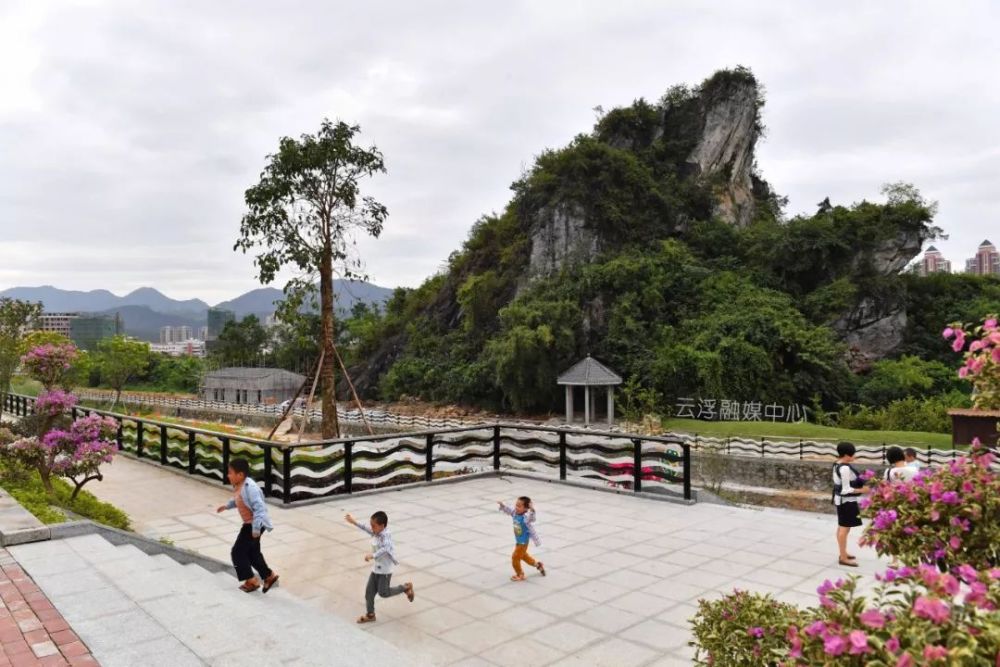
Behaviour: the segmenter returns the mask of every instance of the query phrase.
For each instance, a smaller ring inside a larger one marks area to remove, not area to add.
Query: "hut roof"
[[[212,371],[206,374],[204,381],[206,386],[223,387],[235,387],[251,389],[265,389],[301,386],[306,380],[305,376],[282,369],[270,368],[243,368],[233,367]]]
[[[588,355],[585,359],[578,362],[558,377],[557,383],[561,385],[594,386],[607,386],[620,385],[623,381],[621,377],[613,371]]]

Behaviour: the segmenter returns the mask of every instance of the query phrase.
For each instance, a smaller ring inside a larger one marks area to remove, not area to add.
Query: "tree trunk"
[[[334,338],[334,300],[331,251],[327,249],[322,258],[320,269],[320,287],[323,360],[320,370],[320,377],[322,388],[322,438],[331,439],[339,437],[339,423],[336,409],[335,382],[335,360],[333,344]]]
[[[49,469],[44,465],[40,465],[37,467],[43,487],[49,495],[54,495],[54,489],[52,485]]]

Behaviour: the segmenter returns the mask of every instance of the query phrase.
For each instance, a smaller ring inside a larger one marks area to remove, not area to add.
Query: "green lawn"
[[[686,419],[668,419],[663,421],[664,430],[717,437],[743,437],[757,439],[769,437],[799,439],[844,440],[860,444],[896,444],[921,448],[932,447],[940,449],[952,449],[951,434],[905,431],[870,431],[821,426],[809,423],[759,422],[714,422]]]

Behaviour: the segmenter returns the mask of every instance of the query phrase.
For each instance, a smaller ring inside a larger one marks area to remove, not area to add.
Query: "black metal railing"
[[[246,457],[265,494],[288,503],[346,493],[434,480],[482,471],[522,471],[555,478],[617,487],[625,490],[660,493],[691,500],[690,445],[678,439],[516,424],[497,424],[292,444],[275,442],[94,409],[74,407],[73,417],[94,413],[114,419],[118,425],[116,437],[118,448],[129,454],[225,484],[229,461],[235,457]],[[10,393],[5,400],[4,409],[20,417],[33,413],[34,398]]]

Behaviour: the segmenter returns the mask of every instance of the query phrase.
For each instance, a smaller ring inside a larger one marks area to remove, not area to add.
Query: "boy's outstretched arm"
[[[499,510],[500,511],[508,515],[513,516],[515,512],[514,510],[501,501],[498,500]]]
[[[356,521],[351,514],[345,514],[345,521],[350,524],[354,526],[371,536],[374,534],[369,527],[362,524]]]

